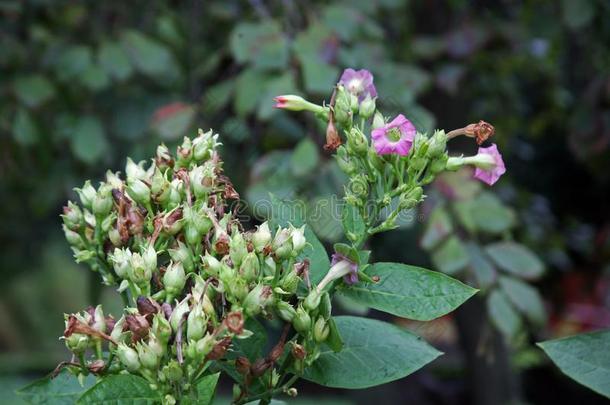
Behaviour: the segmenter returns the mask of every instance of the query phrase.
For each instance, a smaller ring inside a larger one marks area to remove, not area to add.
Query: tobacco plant
[[[335,244],[329,255],[306,223],[302,205],[270,196],[271,216],[255,229],[245,229],[239,195],[223,172],[218,135],[211,130],[184,140],[173,155],[165,145],[160,145],[150,163],[127,160],[124,176],[110,171],[96,189],[88,180],[77,192],[81,203],[68,202],[62,215],[65,236],[73,250],[76,261],[88,265],[106,285],[116,287],[125,309],[114,318],[98,306],[65,316],[64,342],[73,356],[58,366],[49,378],[28,386],[20,392],[34,402],[64,396],[82,404],[109,401],[178,404],[211,402],[221,373],[233,380],[233,403],[240,404],[256,401],[265,404],[277,395],[297,396],[296,382],[302,378],[328,387],[365,388],[405,377],[442,354],[411,332],[382,321],[352,316],[332,316],[332,296],[340,293],[376,310],[424,322],[452,312],[477,290],[440,273],[401,263],[371,263],[366,241],[372,236],[395,228],[399,213],[417,207],[425,199],[424,188],[440,173],[469,165],[476,167],[476,177],[491,185],[506,171],[496,145],[483,145],[494,132],[491,125],[482,121],[450,132],[419,133],[404,114],[388,120],[376,107],[377,92],[369,71],[346,69],[326,103],[318,105],[293,94],[276,97],[276,108],[314,113],[326,126],[326,151],[331,153],[348,178],[343,197],[342,222],[347,241]],[[471,137],[481,146],[477,155],[448,157],[447,142],[455,136]],[[69,377],[74,374],[83,385],[76,386]]]

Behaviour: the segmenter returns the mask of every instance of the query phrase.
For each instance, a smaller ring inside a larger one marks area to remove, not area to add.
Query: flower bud
[[[200,209],[193,215],[191,219],[192,223],[196,228],[201,235],[205,235],[209,232],[213,225],[211,220],[208,215],[208,208],[206,205],[202,205]]]
[[[215,345],[214,339],[212,335],[207,333],[204,337],[197,341],[196,348],[197,354],[202,357],[206,356],[211,352]]]
[[[291,236],[293,247],[293,253],[292,251],[293,256],[297,256],[303,249],[307,243],[304,235],[305,229],[305,224],[299,228],[294,228],[296,227],[291,226],[290,231],[291,229]]]
[[[322,317],[319,317],[314,325],[314,339],[317,343],[321,343],[325,341],[328,337],[330,330],[330,328],[326,320]]]
[[[221,266],[221,263],[215,257],[211,255],[206,251],[205,255],[201,257],[202,261],[202,266],[205,274],[214,277],[218,277]]]
[[[90,326],[95,330],[99,332],[104,333],[106,332],[106,320],[104,316],[103,310],[101,305],[98,305],[94,310],[92,316],[92,318],[90,322]]]
[[[258,226],[256,231],[252,235],[252,242],[256,252],[262,252],[265,247],[270,243],[271,239],[271,234],[267,220],[265,222]]]
[[[206,330],[207,319],[204,313],[201,305],[196,305],[193,309],[189,314],[187,320],[187,340],[198,340],[202,338]]]
[[[192,158],[193,154],[192,145],[190,138],[184,136],[183,142],[177,149],[177,156],[176,167],[188,167]]]
[[[340,169],[345,173],[349,175],[354,175],[357,171],[357,166],[348,154],[346,147],[342,146],[337,149],[337,154],[336,152],[335,158]]]
[[[155,168],[151,181],[151,185],[150,189],[153,196],[156,202],[162,203],[166,202],[169,197],[170,191],[170,182],[166,178],[158,167]]]
[[[260,263],[257,256],[254,252],[249,252],[244,258],[240,266],[240,270],[239,271],[243,278],[248,282],[252,282],[257,278],[260,271]]]
[[[173,236],[177,234],[182,228],[184,223],[183,217],[182,216],[183,212],[180,208],[175,208],[163,216],[162,221],[163,231],[168,234]]]
[[[169,196],[166,203],[168,209],[173,209],[179,206],[182,202],[182,197],[184,189],[184,184],[182,180],[175,178],[170,183],[170,189]]]
[[[300,305],[299,306],[295,315],[292,323],[294,328],[299,334],[303,335],[307,335],[311,327],[311,319],[309,315],[305,309]]]
[[[84,353],[88,347],[90,343],[90,339],[88,335],[78,333],[74,333],[64,339],[66,347],[72,352],[77,355]]]
[[[173,165],[173,159],[169,150],[166,145],[162,143],[158,146],[156,150],[155,163],[157,167],[161,170],[165,170]]]
[[[321,297],[320,305],[318,307],[320,316],[327,320],[330,318],[331,314],[332,306],[330,296],[328,292],[324,292]]]
[[[142,344],[140,341],[136,346],[139,361],[142,366],[151,370],[156,370],[159,365],[159,358],[156,353],[152,350],[150,346],[146,344]]]
[[[133,253],[130,257],[129,261],[130,265],[130,272],[129,277],[132,282],[139,286],[148,285],[152,277],[152,271],[150,267],[146,265],[141,255],[137,253]]]
[[[244,258],[248,252],[245,240],[244,241],[243,235],[239,232],[234,232],[234,233],[230,241],[230,256],[234,266],[239,266]]]
[[[129,183],[135,180],[144,180],[147,176],[146,170],[143,167],[146,161],[141,161],[136,164],[132,159],[128,157],[127,160],[125,171],[127,182]]]
[[[193,192],[198,199],[205,199],[213,189],[216,176],[214,172],[215,170],[214,164],[210,161],[208,161],[201,166],[197,166],[189,172],[189,177]]]
[[[122,341],[124,335],[123,328],[125,324],[126,320],[125,321],[125,316],[122,316],[114,325],[110,334],[110,338],[111,337],[113,341],[118,342]]]
[[[80,235],[76,232],[71,230],[65,225],[62,226],[64,233],[65,237],[69,244],[79,249],[81,249],[85,248],[85,244],[83,240]]]
[[[249,292],[244,300],[243,305],[246,313],[250,316],[254,316],[258,314],[269,305],[273,302],[273,295],[271,287],[266,285],[259,284]]]
[[[334,117],[337,123],[349,127],[352,118],[351,97],[345,90],[343,86],[339,85],[338,84],[336,92],[334,108]]]
[[[181,293],[185,285],[186,281],[186,277],[185,273],[184,268],[181,262],[172,262],[167,268],[165,273],[163,276],[163,280],[164,288],[167,294],[166,301],[170,301],[176,296]]]
[[[399,201],[400,209],[409,209],[413,208],[421,202],[423,194],[423,189],[419,186],[414,188],[406,193],[402,194]]]
[[[129,183],[127,190],[128,195],[135,201],[141,205],[148,206],[150,203],[151,192],[149,187],[141,180],[135,179]]]
[[[275,103],[274,107],[279,109],[283,109],[293,111],[309,111],[315,113],[324,111],[324,107],[311,103],[299,96],[295,95],[282,95],[274,98]]]
[[[180,324],[185,316],[189,311],[189,306],[188,302],[189,296],[187,295],[182,301],[177,304],[172,313],[169,321],[173,331],[177,332]]]
[[[200,128],[198,132],[198,137],[193,140],[193,156],[195,160],[199,162],[210,159],[217,146],[221,144],[217,142],[218,134],[214,134],[212,129],[204,133]]]
[[[279,301],[277,304],[276,308],[278,316],[284,321],[292,323],[296,314],[296,311],[292,305],[291,305],[287,302],[283,301]]]
[[[316,291],[317,290],[312,290],[306,298],[303,304],[305,308],[309,311],[313,311],[317,309],[320,303],[321,298],[321,294]]]
[[[153,272],[157,269],[157,253],[154,248],[155,247],[151,244],[150,243],[142,253],[142,259],[143,257],[144,264],[148,270],[152,273]]]
[[[359,110],[359,114],[362,118],[367,119],[369,119],[375,113],[376,107],[376,99],[373,98],[372,99],[368,93],[364,100],[360,103]]]
[[[169,321],[165,317],[163,313],[158,313],[153,316],[153,321],[152,325],[151,332],[163,342],[168,342],[171,336],[172,332],[172,328]]]
[[[173,261],[182,263],[183,266],[186,273],[192,273],[195,269],[195,264],[193,259],[193,255],[189,247],[180,241],[178,241],[178,249],[168,249],[168,253]]]
[[[79,206],[68,200],[68,205],[63,208],[63,213],[61,216],[65,225],[71,230],[76,231],[80,228],[84,220],[84,217],[82,211]]]
[[[124,185],[124,184],[119,175],[119,171],[115,173],[110,170],[108,170],[107,169],[105,179],[106,177],[106,182],[110,187],[112,189],[122,190]]]
[[[128,278],[131,270],[130,259],[132,254],[129,249],[123,249],[115,248],[113,254],[109,255],[110,262],[113,264],[114,271],[120,278],[124,279]]]
[[[428,144],[427,156],[431,158],[434,158],[444,153],[446,149],[447,136],[443,130],[436,130],[433,136],[429,139]]]
[[[351,154],[357,155],[366,156],[369,148],[369,144],[367,139],[365,135],[358,129],[354,127],[349,131],[347,138],[347,151]]]
[[[179,363],[175,360],[170,360],[168,364],[162,368],[162,372],[165,377],[168,381],[176,382],[181,380],[183,376],[183,371]]]
[[[94,198],[92,202],[92,210],[94,214],[99,217],[103,217],[107,216],[110,212],[113,205],[113,201],[111,193],[111,187],[107,184],[103,184],[99,189]]]
[[[272,246],[275,251],[276,256],[280,259],[286,259],[291,256],[293,249],[293,245],[291,239],[291,232],[288,228],[284,228],[277,231],[275,237],[273,241]]]
[[[123,365],[131,372],[135,372],[139,370],[141,366],[140,363],[138,353],[132,348],[123,343],[119,343],[116,352],[117,356]]]
[[[376,129],[381,128],[385,126],[385,120],[382,114],[378,111],[377,111],[374,116],[373,122],[372,125],[372,129]]]
[[[294,294],[298,287],[299,281],[300,283],[300,278],[295,269],[293,267],[293,270],[284,275],[280,282],[280,287],[285,291]]]
[[[194,225],[188,224],[185,227],[185,231],[184,233],[186,241],[190,246],[195,246],[199,244],[201,242],[202,236],[201,234]]]
[[[442,172],[446,169],[448,158],[447,154],[446,153],[438,156],[433,160],[429,163],[428,169],[431,174],[435,175]]]
[[[78,193],[82,206],[88,209],[92,209],[92,205],[97,193],[95,189],[91,184],[90,180],[87,180],[82,188],[77,188],[73,189]]]

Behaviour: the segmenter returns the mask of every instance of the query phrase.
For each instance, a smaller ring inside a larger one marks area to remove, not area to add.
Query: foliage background
[[[372,70],[385,112],[404,112],[420,130],[457,128],[481,118],[493,123],[509,172],[493,191],[514,208],[520,224],[515,236],[545,260],[548,273],[537,285],[543,293],[550,321],[535,333],[536,340],[610,326],[610,226],[607,207],[609,202],[610,82],[610,6],[602,0],[502,2],[364,0],[350,1],[154,1],[104,2],[55,0],[6,1],[0,2],[0,196],[2,203],[0,271],[0,396],[9,398],[14,387],[53,368],[67,353],[57,339],[63,329],[62,315],[101,300],[109,308],[118,309],[111,291],[100,290],[94,277],[75,264],[61,232],[59,214],[66,199],[75,197],[72,189],[88,178],[101,179],[106,168],[121,170],[128,155],[139,159],[149,155],[161,140],[172,146],[199,127],[212,127],[222,134],[226,169],[243,197],[252,206],[270,191],[284,197],[298,197],[324,208],[310,226],[328,243],[341,238],[339,224],[332,220],[330,197],[340,191],[341,175],[321,148],[323,132],[315,122],[272,110],[272,96],[282,93],[299,93],[322,102],[345,66]],[[347,403],[363,403],[382,394],[396,404],[406,398],[422,403],[469,403],[469,384],[462,367],[463,359],[451,318],[429,326],[407,325],[434,338],[448,356],[408,380],[344,397]],[[563,377],[534,350],[520,350],[513,355],[512,369],[522,376],[518,389],[522,398],[533,403],[602,399]],[[372,242],[378,259],[431,266],[427,255],[417,243],[427,218],[424,214]],[[303,384],[305,396],[336,398],[336,393]],[[471,154],[470,147],[456,142],[456,149]],[[549,384],[558,387],[551,392],[538,388]],[[356,309],[344,302],[344,311]]]

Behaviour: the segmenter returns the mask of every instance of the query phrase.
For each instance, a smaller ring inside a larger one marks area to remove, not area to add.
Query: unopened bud
[[[188,302],[189,296],[187,295],[182,301],[177,304],[172,313],[169,321],[174,332],[177,332],[180,324],[182,323],[185,316],[189,311],[189,306]]]
[[[385,120],[382,114],[378,111],[377,111],[374,116],[373,122],[372,125],[372,129],[376,129],[381,128],[384,126],[385,126]]]
[[[303,304],[305,308],[309,311],[313,311],[318,308],[321,298],[321,294],[316,291],[318,290],[312,290],[306,298]]]
[[[152,333],[156,336],[163,342],[167,342],[170,338],[172,334],[172,328],[170,323],[165,317],[164,313],[158,313],[153,316],[152,330],[151,328]]]
[[[172,298],[176,296],[182,292],[186,282],[186,277],[185,273],[184,268],[181,262],[177,262],[173,263],[170,263],[163,277],[163,282],[164,288],[167,294],[167,301],[171,301]]]
[[[306,240],[304,235],[305,229],[305,224],[299,228],[294,228],[296,227],[291,226],[291,235],[293,247],[293,253],[292,251],[293,256],[296,256],[302,251],[306,244]]]
[[[360,103],[359,110],[359,114],[362,118],[367,119],[371,117],[375,112],[376,108],[376,104],[375,99],[371,98],[369,94],[368,93],[364,100]]]
[[[81,203],[84,207],[88,209],[92,209],[92,205],[97,193],[95,189],[91,184],[90,180],[87,180],[82,188],[75,188],[75,190],[79,196]]]
[[[314,326],[314,338],[316,342],[321,343],[325,341],[328,337],[330,330],[329,326],[327,322],[323,317],[319,317],[316,322]]]
[[[271,233],[267,222],[265,222],[258,226],[257,227],[257,231],[252,234],[252,242],[257,253],[258,252],[262,252],[264,248],[268,245],[271,240]]]
[[[132,348],[123,343],[119,343],[117,347],[116,352],[117,356],[123,365],[131,372],[135,372],[139,370],[141,366],[140,363],[138,353]]]
[[[193,259],[193,255],[190,248],[180,241],[178,241],[178,248],[174,249],[168,249],[168,253],[173,261],[182,263],[183,266],[186,273],[192,273],[195,269],[195,264]]]
[[[244,258],[240,266],[240,270],[239,271],[243,278],[248,282],[252,282],[257,278],[260,271],[260,263],[257,256],[254,252],[249,252]]]
[[[150,202],[151,192],[150,188],[140,179],[135,179],[130,182],[127,191],[128,195],[135,201],[141,205],[148,206]]]
[[[235,232],[232,237],[230,241],[230,256],[234,266],[239,266],[246,255],[248,253],[246,243],[243,236],[240,232]]]
[[[296,331],[302,335],[306,335],[309,331],[311,327],[311,319],[309,315],[305,309],[301,306],[299,306],[296,312],[295,316],[293,320],[293,326]]]
[[[202,256],[202,262],[204,273],[207,275],[217,277],[219,273],[221,267],[221,263],[213,256],[206,252],[204,256]]]
[[[202,338],[206,330],[207,320],[202,308],[201,305],[196,305],[193,310],[189,314],[187,320],[187,340],[198,340]]]
[[[292,305],[291,305],[287,302],[283,301],[279,301],[277,304],[276,308],[278,316],[283,320],[287,322],[292,323],[296,314],[296,311]]]
[[[258,314],[265,308],[273,302],[273,295],[272,288],[267,285],[259,284],[253,289],[249,292],[244,301],[243,305],[246,312],[249,316],[253,316]]]

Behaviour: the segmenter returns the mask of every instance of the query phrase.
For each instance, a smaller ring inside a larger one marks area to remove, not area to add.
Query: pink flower
[[[339,253],[334,253],[331,257],[331,267],[338,263],[342,261],[349,263],[349,272],[344,277],[344,282],[349,285],[355,284],[359,281],[358,274],[358,265]]]
[[[339,81],[339,84],[343,85],[348,93],[353,94],[358,97],[358,101],[361,102],[368,96],[373,99],[377,96],[377,92],[373,82],[374,79],[372,74],[368,70],[364,69],[356,71],[353,69],[349,68],[345,69]]]
[[[477,155],[474,157],[473,161],[478,161],[475,165],[476,167],[474,177],[489,185],[493,185],[506,171],[505,165],[501,155],[497,148],[496,144],[493,144],[488,147],[479,147]]]
[[[407,118],[400,114],[394,120],[380,128],[374,129],[372,135],[374,146],[378,154],[382,155],[395,153],[405,157],[408,154],[412,146],[416,132],[416,128]]]

